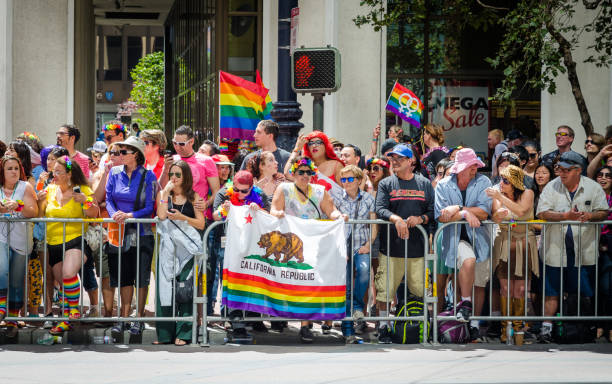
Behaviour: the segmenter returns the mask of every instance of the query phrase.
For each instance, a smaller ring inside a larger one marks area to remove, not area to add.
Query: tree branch
[[[509,11],[510,9],[511,8],[501,7],[497,7],[489,5],[484,4],[481,0],[477,0],[477,3],[484,8],[487,8],[496,10],[500,10]],[[583,0],[586,1],[588,0]]]
[[[588,0],[583,0],[583,5],[584,5],[586,9],[595,9],[598,7],[602,0],[594,0],[591,2]]]
[[[554,19],[550,7],[546,7],[546,11],[549,16],[546,21],[546,29],[558,44],[563,56],[564,63],[567,70],[567,74],[578,109],[581,119],[581,123],[587,136],[593,133],[594,130],[591,119],[580,85],[577,73],[575,61],[573,59],[571,49],[571,45],[567,39],[559,32],[554,24]]]

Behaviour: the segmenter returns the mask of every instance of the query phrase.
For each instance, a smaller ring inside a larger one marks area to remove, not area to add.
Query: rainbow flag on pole
[[[232,309],[248,310],[270,315],[306,320],[336,320],[344,318],[346,305],[346,244],[343,221],[325,221],[307,220],[287,215],[281,220],[260,210],[255,211],[246,206],[232,206],[227,216],[227,238],[233,240],[227,242],[223,268],[223,285],[222,304]]]
[[[421,117],[424,107],[420,99],[411,91],[400,84],[396,81],[387,102],[386,109],[394,113],[402,119],[418,128],[421,126]]]
[[[219,137],[229,139],[253,140],[253,134],[257,125],[261,120],[270,118],[269,112],[272,108],[271,100],[268,94],[269,90],[263,86],[260,78],[258,83],[254,83],[226,72],[220,71],[219,76]]]

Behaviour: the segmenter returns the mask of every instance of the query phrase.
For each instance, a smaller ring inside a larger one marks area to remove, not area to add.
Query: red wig
[[[307,141],[303,148],[303,152],[304,156],[312,159],[312,154],[309,149],[308,145],[308,141],[309,141],[315,138],[320,138],[323,142],[325,147],[326,157],[329,159],[337,160],[343,165],[345,165],[343,161],[338,158],[326,134],[320,131],[313,131],[305,137]]]

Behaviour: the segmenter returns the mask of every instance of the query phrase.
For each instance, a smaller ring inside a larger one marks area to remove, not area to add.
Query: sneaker
[[[268,329],[263,322],[264,321],[257,321],[255,322],[251,322],[250,324],[254,332],[268,333]]]
[[[347,335],[349,336],[344,336],[345,344],[362,344],[363,342],[363,340],[359,337],[355,335]]]
[[[328,324],[324,324],[321,326],[322,334],[327,335],[329,335],[331,331],[331,326],[327,325]]]
[[[55,326],[55,322],[48,320],[46,321],[44,321],[42,327],[44,329],[50,329],[54,327]]]
[[[17,336],[18,331],[18,327],[16,323],[17,322],[7,322],[6,325],[7,326],[6,331],[6,337],[9,338],[13,338]]]
[[[283,332],[285,327],[286,327],[286,322],[282,321],[274,321],[272,322],[271,323],[271,330],[272,330],[276,332],[281,333]]]
[[[391,344],[392,342],[391,334],[389,330],[388,326],[384,325],[383,326],[379,328],[378,335],[378,342],[381,344]]]
[[[308,326],[302,326],[299,333],[300,341],[303,343],[312,343],[314,339],[314,337]]]
[[[132,322],[129,329],[130,334],[135,335],[139,335],[141,334],[144,327],[142,322],[136,321],[134,322]]]
[[[99,317],[99,314],[97,306],[93,306],[89,308],[89,310],[85,313],[84,317],[86,318],[95,317]]]
[[[470,301],[464,300],[457,305],[456,316],[457,320],[460,321],[467,322],[471,316],[472,314],[472,304]]]
[[[114,333],[122,333],[125,328],[125,326],[123,322],[116,322],[111,329],[111,332]]]
[[[366,332],[367,328],[367,323],[362,319],[361,319],[354,322],[354,328],[356,333],[358,334],[362,334]]]
[[[545,333],[540,333],[540,335],[538,337],[538,343],[543,344],[549,344],[553,343],[552,334],[551,332],[543,332]]]
[[[470,326],[469,328],[470,338],[470,342],[475,343],[480,343],[484,342],[480,334],[480,329],[475,327]]]

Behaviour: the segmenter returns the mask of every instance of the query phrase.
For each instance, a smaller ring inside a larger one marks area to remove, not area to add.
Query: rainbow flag
[[[224,138],[247,140],[253,140],[253,134],[257,125],[261,120],[269,118],[269,114],[267,101],[270,100],[270,110],[272,104],[268,94],[268,90],[261,84],[251,82],[226,72],[219,71],[219,137]]]
[[[271,112],[273,108],[273,104],[271,98],[267,92],[264,102],[262,106],[264,119],[270,119],[271,117]],[[265,89],[265,87],[262,80],[260,75],[259,70],[256,70],[256,84],[260,85],[261,87]]]
[[[346,305],[346,245],[343,222],[306,220],[288,215],[280,220],[262,211],[254,211],[245,206],[234,206],[229,211],[227,221],[227,237],[234,240],[227,242],[224,259],[222,304],[232,309],[248,310],[273,316],[305,320],[338,320],[344,318]],[[290,239],[291,246],[283,249],[288,254],[279,254],[278,260],[272,251],[281,245],[284,240]]]
[[[421,126],[421,117],[424,107],[420,99],[411,91],[400,84],[396,81],[387,102],[386,109],[394,113],[404,120],[418,128]]]

